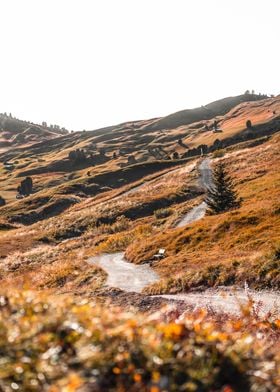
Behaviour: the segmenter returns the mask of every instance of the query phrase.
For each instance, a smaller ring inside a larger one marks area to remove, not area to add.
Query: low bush
[[[224,156],[225,155],[225,151],[224,149],[220,149],[213,152],[213,158],[220,158]]]
[[[161,208],[163,209],[159,209],[154,212],[154,215],[156,219],[162,219],[166,218],[172,214],[172,210],[168,208]]]

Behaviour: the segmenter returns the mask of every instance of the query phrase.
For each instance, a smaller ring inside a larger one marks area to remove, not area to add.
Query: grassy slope
[[[182,209],[193,201],[188,198],[196,196],[189,193],[192,188],[194,193],[199,191],[194,187],[195,171],[190,173],[184,167],[176,169],[176,182],[173,172],[157,177],[148,177],[152,184],[157,185],[155,190],[148,184],[143,187],[144,193],[136,192],[113,199],[109,198],[111,193],[101,198],[92,198],[75,205],[63,214],[32,225],[0,234],[0,255],[3,259],[0,271],[3,284],[23,286],[27,282],[31,287],[52,288],[59,291],[68,290],[67,286],[76,291],[93,290],[92,286],[97,282],[96,290],[103,283],[101,271],[85,263],[87,257],[91,254],[100,251],[105,247],[109,247],[114,250],[127,245],[137,238],[147,237],[153,230],[151,223],[156,219],[151,214],[158,209],[163,201],[175,206],[180,196]],[[48,281],[50,272],[53,277],[53,284]],[[176,219],[176,210],[169,219]],[[193,168],[195,164],[191,163],[186,167]],[[61,242],[64,238],[70,238],[65,242]],[[87,275],[93,273],[88,280]],[[128,214],[132,219],[125,218]],[[141,213],[143,218],[139,219]]]
[[[45,141],[49,141],[57,137],[66,133],[68,131],[48,127],[32,123],[28,121],[23,121],[6,115],[0,114],[0,151],[5,148],[5,151],[10,151],[10,149],[14,149],[16,147],[25,148],[25,149],[39,142]]]
[[[228,112],[234,107],[244,102],[260,100],[266,97],[264,96],[260,97],[260,96],[252,94],[247,94],[234,97],[229,97],[215,101],[199,108],[184,110],[177,112],[155,121],[153,123],[151,126],[152,129],[172,129],[177,128],[182,125],[185,125],[205,120],[209,120],[215,118],[216,116],[220,116],[224,115]]]
[[[244,284],[245,280],[258,287],[279,287],[279,266],[270,254],[276,246],[280,236],[279,195],[279,147],[280,137],[278,133],[267,142],[256,147],[228,153],[225,158],[236,183],[238,191],[244,199],[242,207],[238,210],[216,216],[210,216],[185,228],[179,229],[172,228],[180,216],[202,200],[197,195],[194,185],[198,174],[183,167],[152,180],[135,192],[109,200],[110,193],[99,199],[91,198],[73,206],[62,215],[0,235],[0,257],[10,256],[2,262],[2,279],[9,282],[17,276],[19,286],[24,281],[32,281],[35,286],[48,287],[49,265],[53,265],[54,275],[57,268],[58,280],[52,287],[59,290],[69,284],[74,289],[80,291],[79,279],[74,279],[68,268],[87,274],[91,267],[81,266],[89,255],[101,252],[112,252],[124,249],[129,260],[138,263],[148,260],[162,247],[166,248],[168,256],[155,267],[164,279],[161,283],[151,288],[151,292],[183,291],[199,285],[208,286],[222,284]],[[178,204],[178,197],[191,190],[192,198],[187,197]],[[157,212],[166,201],[169,206],[162,212]],[[189,163],[186,167],[191,167],[196,164]],[[68,238],[66,243],[60,241]],[[174,278],[168,279],[171,273]]]
[[[245,280],[258,287],[280,287],[280,279],[279,262],[273,262],[273,256],[267,259],[263,256],[279,247],[280,231],[280,213],[279,209],[280,187],[279,152],[280,136],[276,135],[271,141],[252,149],[246,149],[226,155],[225,160],[235,181],[238,192],[244,200],[240,209],[215,216],[207,216],[201,221],[190,225],[185,228],[167,231],[159,234],[144,243],[134,243],[127,249],[126,254],[129,260],[136,262],[149,259],[161,246],[166,248],[167,258],[157,264],[156,269],[167,279],[152,288],[152,292],[179,291],[186,290],[190,287],[200,285],[235,284],[244,284]],[[176,278],[168,279],[169,274],[176,274]]]
[[[24,173],[38,173],[33,175],[36,193],[46,188],[53,188],[55,194],[57,185],[65,185],[74,178],[83,182],[89,170],[92,177],[105,172],[117,170],[121,166],[126,164],[128,155],[133,154],[138,162],[152,162],[156,159],[147,151],[151,148],[161,146],[170,155],[175,151],[183,154],[186,150],[176,142],[181,138],[189,147],[196,147],[202,143],[210,145],[218,138],[223,139],[238,134],[244,130],[246,122],[250,117],[253,125],[270,122],[279,117],[280,109],[280,97],[242,103],[236,106],[237,103],[245,99],[249,100],[260,97],[242,96],[230,98],[226,106],[223,99],[207,106],[211,108],[211,115],[208,120],[204,120],[202,114],[196,115],[195,123],[191,123],[185,119],[184,126],[176,123],[172,129],[161,128],[160,130],[155,130],[152,125],[156,120],[130,122],[90,132],[79,132],[58,137],[38,143],[20,146],[14,146],[12,150],[1,152],[0,157],[1,161],[9,159],[16,167],[8,170],[4,166],[0,167],[0,181],[3,195],[9,203],[15,199],[16,189]],[[94,166],[89,162],[85,167],[73,166],[67,159],[69,152],[77,148],[84,149],[89,153],[98,154],[99,149],[105,149],[107,157],[104,163],[99,163]],[[213,124],[213,115],[215,115],[223,132],[218,134],[211,131],[205,132],[204,126]],[[116,159],[111,159],[114,151],[119,155]],[[120,156],[119,149],[127,149]],[[230,110],[227,114],[225,110]]]

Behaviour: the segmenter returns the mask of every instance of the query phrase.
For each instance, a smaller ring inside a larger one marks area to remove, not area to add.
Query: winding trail
[[[280,293],[263,291],[259,292],[246,289],[235,289],[237,290],[221,289],[217,290],[209,289],[201,293],[196,293],[156,295],[151,297],[155,298],[160,297],[172,302],[182,303],[193,306],[196,308],[208,308],[216,312],[224,312],[236,314],[240,313],[240,307],[248,302],[248,295],[255,301],[254,306],[260,308],[259,313],[262,314],[272,310],[275,314],[280,315]],[[136,265],[125,260],[123,252],[111,254],[105,254],[98,256],[89,258],[88,263],[100,266],[108,275],[107,282],[107,286],[121,289],[127,292],[132,292],[141,293],[145,287],[160,280],[158,275],[148,264],[142,265]],[[181,220],[176,227],[182,227],[203,218],[206,212],[206,202],[202,203],[190,210]],[[199,167],[200,177],[200,185],[205,189],[212,185],[212,180],[210,164],[210,159],[206,158],[201,163]],[[133,191],[138,188],[137,186]]]
[[[192,209],[180,220],[176,226],[177,227],[183,227],[186,225],[201,219],[205,216],[206,211],[207,207],[206,203],[204,201]],[[199,167],[200,177],[199,181],[201,188],[202,186],[205,190],[212,185],[212,176],[211,172],[210,163],[211,162],[209,158],[205,158],[201,163]]]

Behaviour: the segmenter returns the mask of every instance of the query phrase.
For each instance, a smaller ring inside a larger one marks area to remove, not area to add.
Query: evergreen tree
[[[241,199],[239,199],[234,188],[231,178],[226,171],[225,165],[223,162],[219,162],[214,169],[213,174],[213,186],[207,189],[207,192],[205,201],[208,207],[209,213],[216,214],[224,212],[239,207],[241,203]]]
[[[218,122],[215,120],[213,124],[213,127],[216,132],[218,129]]]
[[[252,124],[251,120],[247,120],[246,123],[246,128],[248,129],[252,129]]]
[[[31,177],[26,177],[23,181],[22,180],[20,184],[17,189],[17,190],[20,195],[27,196],[31,194],[33,190],[33,182]]]

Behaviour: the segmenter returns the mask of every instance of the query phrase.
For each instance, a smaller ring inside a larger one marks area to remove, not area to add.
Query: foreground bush
[[[49,298],[29,291],[1,297],[0,326],[0,381],[1,391],[114,391],[148,391],[152,392],[167,391],[277,391],[280,384],[280,359],[279,352],[280,320],[261,320],[247,312],[242,319],[230,319],[226,317],[208,316],[204,310],[179,316],[179,312],[166,309],[148,316],[124,312],[116,308],[101,307],[84,300],[78,303],[69,297]]]

